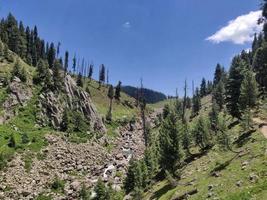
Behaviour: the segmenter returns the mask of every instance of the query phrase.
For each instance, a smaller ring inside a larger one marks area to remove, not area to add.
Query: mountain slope
[[[99,88],[96,81],[83,78],[83,88],[76,85],[77,75],[63,75],[62,70],[60,74],[64,77],[62,89],[58,91],[44,90],[39,83],[34,83],[33,80],[36,75],[36,68],[28,65],[14,53],[9,51],[9,59],[0,55],[0,117],[1,121],[0,126],[0,198],[23,199],[37,198],[56,199],[71,196],[75,199],[79,196],[83,184],[89,192],[98,178],[102,177],[118,187],[122,187],[122,180],[125,175],[130,156],[134,155],[138,157],[142,156],[144,149],[144,145],[141,128],[141,122],[138,116],[138,110],[135,106],[134,99],[122,92],[120,101],[113,101],[113,121],[106,124],[105,117],[109,107],[108,88],[105,84]],[[21,71],[25,69],[26,79],[25,83],[18,77],[13,75],[17,62]],[[60,132],[65,110],[67,110],[68,118],[68,130]],[[130,131],[129,120],[134,128]],[[50,69],[51,76],[55,72]],[[60,185],[55,190],[54,185]]]
[[[143,199],[156,199],[165,200],[186,199],[185,196],[189,199],[217,199],[234,200],[257,199],[259,200],[267,198],[267,184],[266,180],[267,174],[266,167],[267,165],[266,160],[267,156],[266,152],[267,140],[264,136],[262,130],[264,120],[257,121],[254,125],[254,129],[244,131],[241,124],[233,122],[231,116],[227,116],[227,124],[232,125],[228,132],[233,143],[233,151],[224,151],[217,145],[207,152],[203,152],[200,156],[192,160],[182,169],[181,173],[182,175],[180,180],[177,180],[177,186],[171,186],[170,180],[164,179],[160,181],[156,181],[148,191],[144,194]],[[263,101],[258,110],[254,112],[255,118],[267,118],[265,105],[267,103]],[[202,106],[202,115],[206,116],[210,109],[207,99],[202,101],[202,105],[207,105],[206,107]]]

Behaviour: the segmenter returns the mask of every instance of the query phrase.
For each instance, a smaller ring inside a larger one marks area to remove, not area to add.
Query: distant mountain
[[[163,100],[167,99],[166,95],[160,92],[145,88],[144,89],[144,96],[147,103],[156,103]],[[138,88],[131,86],[122,86],[122,91],[124,92],[130,96],[134,98],[138,97],[137,96],[138,90]]]

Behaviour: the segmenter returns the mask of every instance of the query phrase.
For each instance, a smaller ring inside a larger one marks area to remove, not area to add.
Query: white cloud
[[[123,26],[123,27],[129,29],[127,28],[131,28],[131,23],[128,21],[124,23]]]
[[[258,25],[257,22],[258,20],[261,16],[261,11],[253,11],[245,15],[242,15],[233,20],[229,21],[227,25],[219,30],[214,34],[206,39],[207,40],[217,44],[223,42],[231,42],[235,44],[243,44],[247,42],[252,42],[254,33],[259,33],[262,29],[262,25]]]

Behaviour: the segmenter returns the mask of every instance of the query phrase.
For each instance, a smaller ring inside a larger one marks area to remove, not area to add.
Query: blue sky
[[[0,0],[0,16],[4,17],[10,12],[27,25],[38,25],[39,35],[49,41],[62,42],[61,51],[68,49],[72,56],[76,51],[78,56],[94,62],[95,66],[95,74],[97,78],[98,66],[103,63],[109,68],[111,82],[116,84],[119,79],[126,85],[132,85],[137,86],[142,76],[145,87],[161,91],[167,94],[174,94],[176,87],[182,90],[184,79],[188,79],[189,85],[193,79],[198,84],[203,76],[212,80],[216,63],[221,63],[228,69],[232,57],[243,49],[250,48],[250,43],[244,34],[249,34],[245,31],[236,34],[235,25],[243,22],[242,18],[232,26],[217,32],[225,26],[230,25],[228,22],[235,19],[239,16],[248,14],[249,12],[259,10],[260,0],[150,0],[22,0]],[[228,34],[231,28],[234,28],[234,35]],[[205,39],[210,36],[210,40]]]

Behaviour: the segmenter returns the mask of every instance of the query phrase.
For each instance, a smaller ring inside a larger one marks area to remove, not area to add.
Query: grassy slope
[[[166,100],[158,102],[154,104],[149,104],[148,106],[155,109],[161,108],[165,107],[163,106],[167,104],[171,104],[176,100],[172,99],[166,99]]]
[[[110,100],[107,96],[108,91],[108,87],[103,85],[100,89],[97,81],[93,80],[91,82],[87,79],[85,80],[84,81],[84,90],[87,86],[89,89],[92,100],[96,107],[98,112],[103,116],[107,114],[109,107]],[[132,105],[134,105],[134,99],[125,94],[126,93],[121,92],[121,98],[120,102],[113,100],[113,107],[112,105],[113,110],[112,115],[113,113],[113,119],[115,120],[125,118],[130,118],[138,114],[137,109],[135,108],[131,108],[122,104],[123,102],[127,101],[131,102]]]
[[[245,140],[242,147],[234,147],[235,151],[240,151],[242,150],[248,153],[244,156],[235,158],[226,168],[219,172],[220,177],[214,177],[209,174],[215,167],[225,163],[235,157],[237,154],[229,151],[222,151],[217,147],[213,148],[208,154],[192,162],[184,169],[182,178],[179,182],[178,186],[172,189],[166,180],[155,183],[144,195],[144,199],[152,199],[169,200],[181,195],[195,188],[199,191],[197,194],[191,196],[189,199],[199,200],[200,199],[208,199],[208,194],[212,192],[212,197],[209,199],[227,199],[225,200],[267,199],[267,180],[266,182],[267,174],[267,153],[266,155],[267,140],[258,130],[249,137],[249,140]],[[208,112],[210,107],[210,97],[202,98],[202,109],[201,113],[205,116]],[[240,125],[238,125],[229,130],[232,140],[235,139],[243,133]],[[260,110],[260,115],[266,117],[267,109],[264,103]],[[250,175],[255,175],[259,177],[254,183],[249,179]],[[243,162],[248,162],[247,167],[243,170],[241,170]],[[213,189],[209,191],[208,188],[209,184],[213,186]],[[241,181],[241,187],[237,187],[237,182]],[[191,182],[194,184],[186,184]]]

